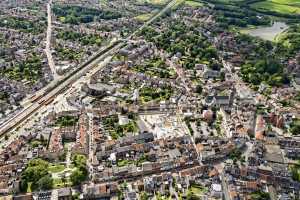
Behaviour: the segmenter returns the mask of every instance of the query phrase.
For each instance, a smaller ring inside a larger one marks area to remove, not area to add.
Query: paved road
[[[173,0],[168,4],[158,13],[143,25],[130,35],[124,40],[119,40],[119,41],[100,50],[96,55],[86,62],[80,66],[78,71],[72,72],[64,77],[60,77],[49,84],[49,85],[42,89],[42,94],[38,99],[31,103],[21,111],[12,118],[3,123],[0,127],[0,137],[14,129],[18,128],[22,123],[28,119],[40,109],[48,104],[48,100],[49,101],[54,98],[65,90],[69,87],[81,77],[83,76],[93,69],[99,62],[103,60],[109,56],[114,54],[127,43],[127,41],[135,35],[146,26],[147,26],[155,20],[161,16],[172,7],[177,4],[179,0]]]
[[[49,4],[48,2],[47,7],[48,24],[47,31],[46,42],[46,46],[45,51],[48,61],[49,66],[52,72],[53,77],[55,80],[58,76],[58,74],[56,72],[56,68],[53,59],[51,51],[51,46],[52,28],[52,15],[51,10],[52,0],[49,0]]]

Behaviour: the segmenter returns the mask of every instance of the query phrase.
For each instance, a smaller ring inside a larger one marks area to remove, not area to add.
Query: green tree
[[[258,191],[251,193],[251,199],[254,200],[270,200],[270,195],[268,193],[261,191]]]
[[[72,159],[73,162],[75,166],[79,168],[81,167],[85,167],[87,159],[86,156],[79,154],[75,154]]]
[[[188,190],[187,195],[187,200],[200,200],[200,197],[196,196],[191,190]]]
[[[88,172],[86,168],[86,162],[87,160],[86,156],[79,154],[77,154],[73,156],[72,160],[77,169],[71,173],[73,174],[70,175],[70,179],[73,185],[78,185],[82,182],[86,180],[88,176]]]
[[[67,178],[65,173],[64,173],[61,178],[62,182],[64,185],[64,187],[67,181]]]
[[[300,134],[300,119],[294,119],[292,123],[290,125],[290,131],[293,135],[297,135]]]
[[[74,170],[70,176],[70,179],[73,185],[78,185],[82,182],[86,180],[87,176],[87,172],[83,172],[85,171],[82,169],[76,169],[75,172]]]
[[[148,200],[149,198],[148,194],[146,192],[142,192],[140,196],[140,199],[143,200]]]
[[[300,181],[300,177],[298,172],[298,168],[294,166],[294,167],[291,168],[291,173],[293,180],[298,181]]]
[[[200,94],[201,94],[203,90],[202,85],[197,85],[196,90],[197,93]]]
[[[51,176],[50,175],[46,175],[48,176],[45,176],[39,179],[37,183],[39,191],[40,190],[48,190],[52,188],[53,186],[53,180]]]

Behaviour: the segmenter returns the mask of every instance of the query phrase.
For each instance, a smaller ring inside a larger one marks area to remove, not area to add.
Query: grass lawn
[[[27,186],[27,190],[26,191],[27,193],[31,193],[32,192],[31,188],[32,182],[29,182]]]
[[[120,167],[126,166],[131,164],[134,162],[130,160],[120,160],[122,161],[117,161],[117,166]]]
[[[61,164],[55,164],[50,166],[49,167],[49,172],[52,173],[57,173],[62,172],[65,168],[65,166]]]
[[[207,188],[199,185],[194,184],[190,187],[189,192],[191,192],[193,195],[198,196],[199,196],[207,192],[208,190]]]
[[[271,11],[284,14],[300,14],[300,2],[295,0],[266,0],[268,1],[263,1],[252,4],[251,7],[259,11]]]
[[[57,178],[53,180],[53,187],[56,188],[60,188],[68,186],[70,186],[73,184],[70,182],[71,181],[67,179],[65,183],[64,184],[61,178]]]

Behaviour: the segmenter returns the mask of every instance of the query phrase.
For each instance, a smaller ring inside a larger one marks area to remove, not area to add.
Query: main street
[[[52,28],[52,14],[51,10],[52,0],[49,0],[49,3],[47,5],[47,17],[48,25],[47,29],[46,44],[45,52],[48,60],[48,64],[50,68],[54,79],[56,79],[58,75],[56,72],[56,68],[54,62],[51,51],[51,46]]]
[[[140,27],[134,32],[130,35],[124,40],[119,40],[103,48],[93,56],[87,61],[78,67],[79,70],[73,71],[66,75],[56,79],[36,94],[41,94],[38,96],[15,116],[9,119],[0,126],[0,137],[19,127],[39,110],[47,105],[53,99],[64,91],[69,87],[71,87],[74,82],[94,68],[102,61],[109,56],[113,55],[119,51],[123,46],[127,44],[127,41],[137,34],[142,29],[150,24],[174,6],[183,1],[181,0],[173,0],[167,4],[161,11],[157,13]]]

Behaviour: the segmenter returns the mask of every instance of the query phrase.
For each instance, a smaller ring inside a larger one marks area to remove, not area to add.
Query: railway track
[[[120,39],[114,42],[113,43],[97,52],[94,56],[82,64],[75,70],[71,72],[65,76],[52,82],[44,88],[42,93],[38,96],[37,96],[32,100],[30,105],[26,107],[16,115],[0,125],[0,137],[2,137],[6,134],[10,132],[11,130],[19,128],[22,123],[35,113],[42,107],[51,103],[51,100],[64,91],[72,84],[95,66],[101,61],[105,59],[109,55],[113,54],[119,49],[126,45],[127,42],[141,30],[145,27],[149,25],[155,20],[161,16],[167,11],[178,3],[178,2],[183,0],[172,0],[159,12],[141,26],[124,40]]]

